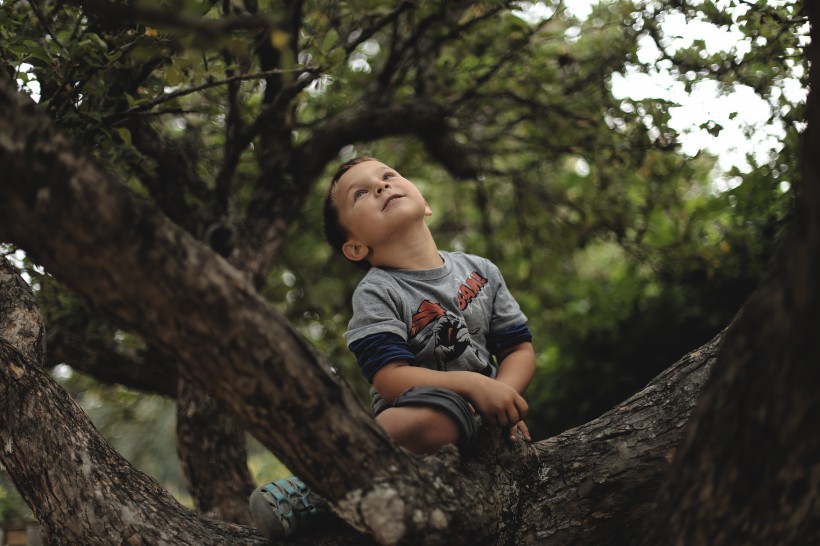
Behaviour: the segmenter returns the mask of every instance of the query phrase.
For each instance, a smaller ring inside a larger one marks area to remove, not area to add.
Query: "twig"
[[[275,69],[267,71],[233,76],[222,80],[212,80],[200,85],[180,90],[167,94],[163,94],[148,102],[134,107],[124,112],[119,113],[106,117],[105,122],[118,121],[131,115],[146,111],[158,105],[172,100],[177,98],[213,87],[224,85],[234,82],[266,78],[271,75],[296,72],[315,72],[320,69],[317,67],[301,67],[292,69]]]
[[[42,13],[37,5],[36,0],[29,0],[29,3],[38,20],[43,26],[47,32],[51,37],[54,41],[61,49],[66,50],[65,46],[61,43],[50,27],[47,20]]]

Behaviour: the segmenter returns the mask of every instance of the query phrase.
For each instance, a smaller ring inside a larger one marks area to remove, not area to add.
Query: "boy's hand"
[[[487,425],[502,428],[517,427],[519,422],[523,420],[528,414],[528,405],[524,399],[515,389],[504,383],[475,373],[468,398],[471,400]]]
[[[512,443],[516,442],[518,438],[518,432],[520,431],[524,440],[529,443],[532,440],[530,434],[526,425],[523,420],[518,422],[514,426],[509,429],[508,433],[509,441]]]

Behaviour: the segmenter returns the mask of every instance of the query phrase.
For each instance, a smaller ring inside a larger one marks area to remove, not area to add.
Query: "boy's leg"
[[[433,454],[446,444],[457,444],[459,436],[459,429],[454,419],[444,411],[430,407],[418,406],[408,406],[404,407],[391,407],[384,410],[375,419],[394,442],[416,454]]]
[[[404,392],[394,401],[394,405],[384,410],[376,416],[376,420],[394,442],[417,454],[433,454],[446,444],[456,444],[461,450],[469,448],[476,436],[480,425],[480,420],[467,400],[453,391],[437,387],[414,387]]]

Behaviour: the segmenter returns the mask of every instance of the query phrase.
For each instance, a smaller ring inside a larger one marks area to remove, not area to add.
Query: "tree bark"
[[[247,465],[247,452],[244,431],[237,423],[234,417],[220,404],[199,387],[194,385],[183,376],[179,382],[177,425],[177,446],[179,457],[184,469],[191,493],[201,511],[210,517],[233,523],[251,524],[248,498],[255,487]]]
[[[72,544],[106,545],[117,543],[142,544],[227,544],[237,538],[249,544],[265,544],[253,529],[220,524],[205,519],[184,508],[153,480],[130,465],[105,442],[79,407],[43,370],[43,326],[33,294],[4,258],[0,258],[0,428],[3,440],[0,450],[0,462],[42,525],[49,544]]]
[[[594,545],[635,544],[639,542],[642,530],[640,524],[652,508],[658,484],[666,473],[681,435],[682,429],[695,405],[701,387],[706,381],[720,349],[722,333],[704,346],[687,355],[651,381],[645,388],[597,419],[552,438],[533,444],[529,467],[517,477],[517,499],[509,539],[501,544],[533,544],[554,546],[575,544]]]
[[[31,289],[9,264],[4,257],[0,256],[0,312],[0,332],[3,338],[27,358],[40,363],[44,357],[46,348],[45,344],[43,323]]]

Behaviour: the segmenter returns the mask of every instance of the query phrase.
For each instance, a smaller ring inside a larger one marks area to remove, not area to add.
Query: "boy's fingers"
[[[531,437],[529,433],[528,428],[524,422],[525,421],[519,421],[509,429],[509,438],[511,442],[515,442],[517,439],[517,432],[520,430],[525,441],[531,441]]]
[[[514,443],[517,439],[517,433],[518,427],[514,426],[509,429],[508,434],[510,443]]]
[[[526,441],[531,441],[531,437],[527,426],[523,420],[517,424],[518,429],[522,432],[523,436]]]

